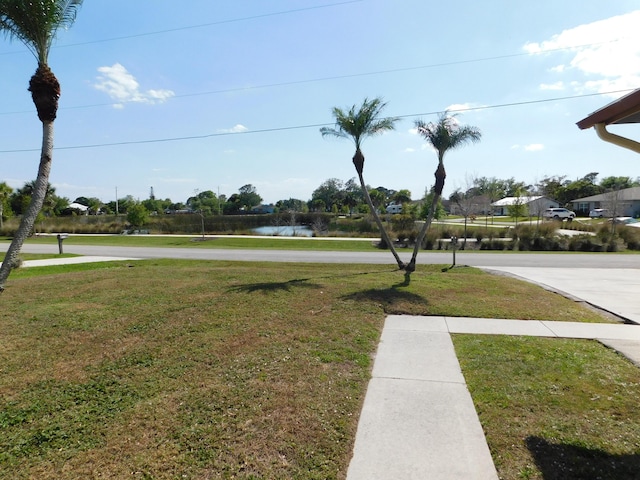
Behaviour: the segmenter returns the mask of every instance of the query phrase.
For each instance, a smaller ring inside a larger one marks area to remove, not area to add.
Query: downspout
[[[603,123],[595,123],[594,127],[599,138],[605,141],[631,150],[637,153],[640,153],[640,143],[630,139],[611,133],[606,130],[606,125]]]

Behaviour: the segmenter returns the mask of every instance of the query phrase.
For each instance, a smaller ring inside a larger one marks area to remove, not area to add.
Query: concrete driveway
[[[540,285],[549,290],[555,291],[578,301],[583,301],[631,322],[640,324],[640,269],[604,268],[564,268],[542,267],[520,267],[478,266],[487,271],[505,273]]]

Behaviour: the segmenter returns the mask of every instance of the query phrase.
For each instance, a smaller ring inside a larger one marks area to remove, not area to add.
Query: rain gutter
[[[593,125],[599,138],[605,141],[616,145],[625,148],[629,149],[637,153],[640,153],[640,143],[631,139],[614,134],[608,131],[605,123],[597,123]]]

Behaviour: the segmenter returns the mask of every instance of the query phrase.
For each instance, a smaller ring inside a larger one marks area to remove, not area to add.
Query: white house
[[[544,196],[522,196],[518,197],[506,197],[491,204],[493,209],[494,215],[509,215],[509,207],[513,205],[521,204],[526,206],[526,215],[536,216],[540,216],[543,211],[548,208],[555,208],[559,207],[559,203],[556,201]]]
[[[85,215],[89,214],[88,213],[89,207],[86,206],[75,202],[71,203],[67,208],[69,210],[75,211]]]

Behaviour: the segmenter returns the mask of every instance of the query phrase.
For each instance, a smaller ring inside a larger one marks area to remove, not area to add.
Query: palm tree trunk
[[[29,206],[23,215],[18,229],[15,234],[0,268],[0,293],[4,290],[5,284],[12,270],[17,264],[17,260],[24,242],[32,230],[37,216],[43,205],[47,190],[52,160],[54,131],[53,126],[53,121],[43,121],[43,137],[40,162],[38,172]]]
[[[432,223],[438,203],[441,197],[442,192],[446,175],[442,158],[441,157],[435,174],[436,183],[435,184],[434,194],[430,210],[426,220],[421,229],[415,244],[411,260],[405,268],[406,272],[410,274],[411,272],[415,271],[416,259],[427,231]]]
[[[400,258],[384,227],[370,196],[365,184],[362,172],[363,169],[364,157],[358,148],[354,156],[353,161],[357,171],[363,194],[381,234],[382,239],[388,246],[396,261],[400,270],[405,269],[405,264]]]

